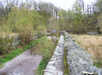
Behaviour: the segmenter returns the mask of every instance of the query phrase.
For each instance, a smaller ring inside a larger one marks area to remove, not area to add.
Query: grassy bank
[[[95,63],[94,63],[97,67],[101,67],[102,69],[102,60],[101,62],[102,58],[102,35],[74,35],[72,34],[73,39],[83,48],[89,52],[92,56],[93,59]]]
[[[24,52],[26,50],[30,49],[32,53],[33,54],[37,54],[43,56],[43,57],[42,61],[41,61],[36,73],[36,74],[41,75],[42,75],[43,71],[45,68],[47,64],[53,53],[56,46],[57,40],[56,42],[51,39],[50,39],[46,36],[44,36],[36,40],[32,41],[27,45],[22,48],[18,48],[14,50],[8,54],[6,54],[0,57],[0,67],[3,67],[3,63],[4,64],[12,59],[17,56]]]
[[[69,66],[67,62],[67,49],[65,47],[64,52],[64,75],[69,75]]]
[[[36,40],[31,41],[30,43],[22,48],[18,48],[12,51],[8,54],[6,54],[0,57],[0,66],[1,66],[5,63],[9,61],[15,57],[22,53],[26,50],[30,49],[32,46],[36,46],[36,44],[40,42],[44,37],[40,38]]]
[[[53,54],[54,51],[56,46],[56,42],[54,42],[50,39],[49,39],[46,37],[44,37],[43,40],[41,40],[33,49],[32,47],[33,53],[34,53],[38,54],[43,56],[43,57],[42,61],[41,61],[36,73],[36,75],[43,75],[43,73],[45,69],[48,62]]]

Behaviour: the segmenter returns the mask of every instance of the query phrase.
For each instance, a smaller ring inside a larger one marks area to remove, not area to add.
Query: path
[[[91,58],[90,54],[83,49],[76,43],[73,41],[70,35],[71,34],[65,33],[65,37],[62,35],[61,35],[57,46],[56,47],[55,51],[47,66],[46,65],[46,69],[44,71],[44,75],[64,75],[64,50],[66,47],[67,51],[67,63],[69,67],[68,68],[70,75],[102,75],[102,69],[100,69],[94,66],[93,64],[93,60]],[[0,69],[0,75],[35,75],[34,72],[37,68],[40,63],[40,62],[42,58],[42,56],[36,55],[31,55],[31,54],[30,50],[29,50],[25,52],[19,56],[18,56],[9,62],[5,64],[4,68]]]
[[[42,56],[36,55],[31,55],[31,54],[30,50],[29,50],[25,52],[19,56],[18,56],[12,60],[6,63],[2,69],[0,69],[0,75],[35,75],[34,71],[35,71],[40,63],[40,62],[42,58]]]

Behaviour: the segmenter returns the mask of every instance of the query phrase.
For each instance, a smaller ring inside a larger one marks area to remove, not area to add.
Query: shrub
[[[0,54],[8,53],[11,49],[12,47],[12,43],[13,39],[8,38],[4,38],[0,37]]]

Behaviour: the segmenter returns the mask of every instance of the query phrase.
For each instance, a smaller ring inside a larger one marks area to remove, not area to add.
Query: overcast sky
[[[71,9],[73,4],[76,0],[39,0],[42,1],[51,2],[52,3],[59,7],[60,7],[67,10],[67,9]],[[85,4],[89,4],[95,1],[96,0],[84,0]]]
[[[76,0],[34,0],[37,1],[41,1],[50,2],[57,6],[58,7],[62,8],[68,10],[66,9],[71,9],[73,4],[73,2],[74,4]],[[89,4],[95,1],[96,0],[84,0],[85,4]],[[0,0],[1,1],[6,1],[4,0]],[[18,0],[20,1],[22,0]]]

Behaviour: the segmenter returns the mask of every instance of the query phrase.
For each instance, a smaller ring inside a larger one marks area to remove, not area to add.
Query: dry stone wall
[[[67,62],[69,66],[68,69],[70,73],[68,74],[71,75],[102,75],[102,69],[100,69],[94,66],[93,64],[93,60],[91,58],[90,54],[79,46],[79,45],[74,42],[71,37],[70,34],[69,34],[65,32],[64,33],[66,34],[62,35],[61,35],[57,45],[54,53],[47,66],[46,65],[46,69],[44,71],[44,75],[64,75],[64,48],[68,49],[67,50]],[[42,57],[35,56],[29,55],[29,53],[28,51],[26,55],[24,52],[21,59],[21,56],[20,56],[14,60],[13,59],[11,63],[8,62],[8,66],[9,65],[8,67],[6,63],[6,66],[2,69],[0,69],[0,75],[31,75],[35,74],[32,72],[35,70],[32,65],[37,64],[37,66],[40,62],[39,60],[39,63],[35,61],[36,59],[41,58],[42,60]],[[17,61],[20,60],[22,59],[22,63],[18,62],[19,63],[15,63],[14,64],[15,60]],[[33,61],[28,61],[31,60]],[[64,36],[65,35],[65,38]]]
[[[67,53],[68,51],[67,56],[67,63],[68,61],[70,72],[69,70],[70,74],[71,75],[102,75],[102,69],[99,69],[94,66],[93,65],[93,59],[92,61],[91,57],[88,52],[87,52],[74,42],[71,37],[68,33],[65,33],[65,46],[67,49]]]
[[[44,75],[64,75],[64,37],[65,36],[61,35],[57,46],[56,47],[55,51],[53,55],[46,68],[44,72]]]

